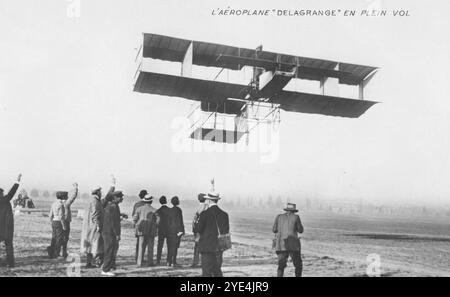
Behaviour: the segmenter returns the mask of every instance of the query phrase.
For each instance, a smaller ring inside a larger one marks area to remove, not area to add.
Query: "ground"
[[[368,255],[375,253],[381,257],[380,276],[449,276],[449,237],[440,235],[438,231],[449,230],[449,221],[425,222],[414,223],[382,218],[366,218],[355,216],[340,216],[325,213],[313,214],[301,214],[305,230],[302,240],[302,253],[304,268],[304,276],[365,276],[368,265]],[[50,261],[46,254],[46,247],[50,244],[51,228],[47,213],[23,213],[15,217],[15,244],[16,268],[0,267],[0,276],[61,276],[76,275],[80,266],[80,276],[100,276],[100,269],[84,269],[85,257],[79,253],[82,220],[74,217],[70,242],[71,262],[60,259]],[[271,227],[276,211],[256,212],[230,212],[233,248],[225,252],[223,270],[225,276],[276,276],[276,256],[271,247],[272,238]],[[183,238],[179,252],[179,262],[183,267],[177,268],[163,266],[144,268],[137,268],[134,262],[135,239],[133,225],[128,221],[122,221],[122,238],[117,262],[118,266],[117,276],[200,276],[202,270],[190,268],[192,261],[193,237],[190,231],[190,219],[193,210],[185,210],[186,231],[187,235]],[[292,262],[289,262],[284,275],[293,276]],[[436,229],[439,234],[421,235],[430,233],[427,228]],[[410,235],[416,229],[421,229],[422,233]],[[4,264],[4,247],[0,252]],[[125,212],[130,208],[125,206],[121,209]]]

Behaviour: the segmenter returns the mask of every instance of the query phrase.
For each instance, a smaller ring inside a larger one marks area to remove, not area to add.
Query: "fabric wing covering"
[[[144,93],[159,94],[157,95],[180,97],[192,100],[209,102],[214,103],[222,103],[230,98],[244,99],[246,94],[250,91],[250,86],[222,82],[198,79],[150,72],[140,72],[134,87],[134,91]]]
[[[251,90],[249,86],[222,82],[205,80],[150,72],[140,72],[134,87],[134,91],[144,93],[149,93],[158,95],[179,97],[202,102],[210,102],[209,106],[202,103],[202,110],[215,111],[231,114],[238,114],[243,104],[243,102],[228,100],[228,98],[244,99],[246,95]],[[361,116],[368,109],[378,102],[361,100],[288,91],[280,91],[270,97],[270,103],[279,104],[281,109],[291,112],[309,113],[354,118]]]
[[[236,70],[240,70],[244,65],[265,67],[267,69],[273,68],[274,63],[282,66],[285,65],[287,70],[292,65],[304,66],[303,71],[299,71],[299,78],[314,80],[319,80],[325,76],[338,77],[341,84],[356,85],[360,83],[371,73],[377,69],[377,67],[359,65],[327,60],[275,53],[271,52],[212,43],[199,41],[194,41],[155,34],[144,33],[143,52],[143,57],[148,58],[159,59],[176,62],[182,62],[187,49],[192,41],[193,45],[193,64],[203,66],[218,67]]]
[[[282,91],[272,97],[270,102],[277,104],[280,104],[280,108],[286,111],[293,112],[307,113],[354,118],[360,117],[363,114],[372,106],[378,102],[352,99],[347,98],[328,96],[305,93],[285,91]]]

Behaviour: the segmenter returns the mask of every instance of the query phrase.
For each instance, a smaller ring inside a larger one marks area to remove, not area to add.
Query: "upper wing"
[[[356,118],[364,114],[367,109],[377,103],[373,101],[352,99],[339,97],[327,96],[314,94],[288,91],[282,91],[273,96],[269,102],[280,104],[280,108],[286,111],[317,114],[332,116],[339,116],[343,117]]]
[[[377,68],[375,67],[345,63],[335,61],[297,56],[225,45],[206,42],[196,41],[155,34],[143,33],[143,57],[147,58],[160,59],[175,62],[183,62],[186,51],[192,41],[193,47],[193,64],[203,66],[219,67],[236,70],[240,70],[244,65],[260,67],[270,70],[276,65],[281,67],[282,71],[290,71],[293,66],[300,66],[298,78],[318,80],[324,77],[338,77],[341,84],[357,85],[362,82],[365,78]]]

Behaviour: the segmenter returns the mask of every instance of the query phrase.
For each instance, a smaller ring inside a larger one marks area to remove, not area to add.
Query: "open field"
[[[365,217],[353,215],[321,213],[300,213],[305,227],[305,232],[302,238],[302,247],[304,266],[304,276],[366,276],[367,255],[375,253],[381,256],[381,276],[450,276],[450,223],[447,218],[413,218]],[[232,235],[234,247],[224,254],[224,276],[276,276],[276,257],[271,248],[272,235],[271,230],[274,217],[279,212],[278,211],[230,212]],[[45,250],[50,241],[51,229],[46,213],[36,213],[16,215],[15,228],[15,250],[17,266],[11,270],[0,266],[0,276],[66,276],[68,268],[74,265],[63,260],[48,260]],[[193,241],[190,222],[193,212],[193,208],[185,207],[184,212],[187,233],[182,242],[179,252],[179,263],[184,267],[178,268],[161,267],[137,268],[134,264],[134,251],[135,243],[134,232],[131,222],[123,221],[123,233],[119,251],[117,275],[122,276],[200,276],[201,270],[189,268],[192,257]],[[70,252],[79,255],[82,219],[73,219],[70,246]],[[96,269],[87,270],[81,267],[81,276],[98,276],[100,271]],[[132,200],[121,206],[123,212],[130,214]],[[49,202],[37,201],[37,208],[48,208]],[[285,275],[293,275],[293,266],[290,262]],[[75,210],[83,207],[83,201],[77,201],[73,208]],[[0,257],[4,258],[4,251],[2,247]],[[80,257],[84,263],[84,255]]]

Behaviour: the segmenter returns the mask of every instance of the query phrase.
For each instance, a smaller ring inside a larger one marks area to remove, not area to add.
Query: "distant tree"
[[[259,202],[258,205],[259,203],[259,208],[262,209],[266,208],[266,204],[264,203],[263,198],[259,198]]]
[[[281,196],[278,196],[276,200],[275,204],[277,208],[280,208],[284,206],[283,204],[283,200],[282,200]]]
[[[309,210],[311,209],[311,201],[308,197],[306,200],[306,209]]]
[[[34,189],[31,190],[30,195],[31,197],[35,198],[39,197],[39,192],[38,190],[34,188]]]
[[[44,190],[46,191],[43,191],[42,196],[46,198],[50,197],[50,194],[48,190]]]
[[[270,194],[267,200],[267,204],[266,206],[270,208],[271,208],[275,205],[274,204],[273,198]]]
[[[88,199],[89,198],[89,194],[85,192],[81,194],[81,198],[84,199]]]

